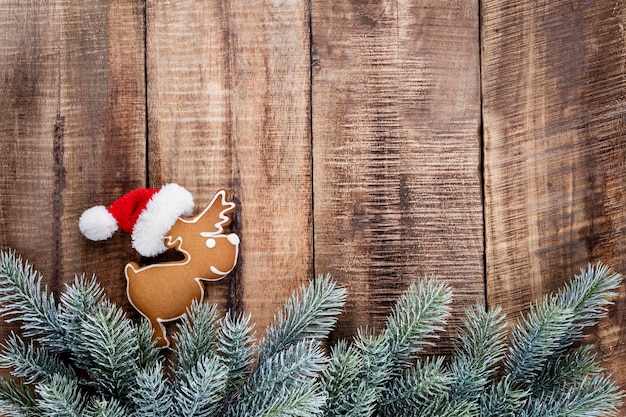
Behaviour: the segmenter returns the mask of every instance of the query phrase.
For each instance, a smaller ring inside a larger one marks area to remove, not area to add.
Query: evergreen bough
[[[467,310],[451,358],[427,355],[427,348],[435,343],[450,313],[451,290],[432,278],[418,279],[400,298],[380,333],[362,328],[352,341],[343,340],[326,350],[323,344],[334,327],[346,299],[346,291],[327,276],[320,276],[291,297],[257,345],[249,316],[228,314],[222,317],[216,307],[195,302],[179,323],[171,356],[165,357],[152,339],[152,330],[148,322],[135,323],[107,298],[95,279],[80,276],[60,294],[58,303],[41,281],[41,275],[11,251],[0,253],[0,313],[7,322],[20,322],[22,336],[11,333],[1,347],[0,366],[10,369],[14,378],[0,380],[0,413],[9,416],[108,416],[112,417],[195,416],[243,417],[248,416],[370,416],[585,417],[617,415],[623,393],[601,370],[590,347],[580,345],[586,327],[594,326],[603,315],[622,278],[602,264],[590,265],[554,295],[549,295],[532,305],[529,313],[508,330],[501,309],[486,310],[482,304]]]

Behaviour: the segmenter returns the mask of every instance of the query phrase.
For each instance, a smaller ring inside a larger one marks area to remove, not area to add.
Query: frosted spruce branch
[[[603,371],[590,345],[578,346],[585,329],[604,317],[622,277],[601,264],[590,265],[557,293],[543,297],[509,330],[500,309],[486,310],[482,305],[466,310],[451,357],[429,355],[450,314],[451,289],[431,278],[419,278],[407,289],[391,311],[383,330],[361,328],[352,340],[340,340],[333,346],[323,347],[346,301],[346,291],[328,276],[320,276],[293,294],[257,344],[249,315],[222,313],[213,305],[194,303],[179,324],[170,355],[164,355],[152,338],[152,329],[146,321],[135,323],[104,294],[95,277],[78,276],[59,296],[57,301],[42,284],[42,276],[12,252],[0,253],[0,312],[6,320],[21,324],[22,335],[10,334],[0,347],[0,367],[9,369],[15,379],[0,379],[0,413],[9,416],[107,416],[111,417],[254,416],[346,416],[407,417],[432,415],[454,417],[615,416],[624,394]]]
[[[0,253],[0,314],[7,323],[20,322],[23,336],[37,338],[55,350],[61,351],[65,350],[65,329],[59,319],[59,310],[53,298],[53,294],[49,293],[47,287],[42,287],[42,276],[29,264],[23,261],[12,251]]]

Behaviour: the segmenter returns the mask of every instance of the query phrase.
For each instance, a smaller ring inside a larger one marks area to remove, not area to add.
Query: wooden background
[[[318,273],[331,273],[350,290],[350,301],[333,338],[350,336],[360,325],[380,326],[398,296],[418,275],[435,275],[452,286],[455,296],[455,324],[463,308],[480,301],[502,306],[512,321],[535,299],[561,285],[589,261],[601,260],[626,274],[626,2],[622,0],[442,0],[398,1],[194,0],[2,0],[0,7],[0,248],[14,248],[43,272],[50,287],[57,291],[77,273],[95,273],[111,297],[136,317],[125,298],[124,264],[138,258],[123,232],[100,244],[85,240],[76,227],[81,212],[94,204],[108,204],[133,188],[176,182],[191,190],[200,209],[220,187],[230,189],[241,206],[233,226],[243,239],[240,263],[234,276],[208,287],[209,301],[253,314],[258,336],[291,291]],[[626,284],[610,314],[590,337],[607,368],[626,387]],[[443,338],[443,351],[449,351],[450,337]]]

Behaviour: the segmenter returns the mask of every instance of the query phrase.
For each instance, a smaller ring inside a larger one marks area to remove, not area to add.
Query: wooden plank
[[[234,276],[207,286],[207,300],[251,313],[260,333],[293,289],[310,278],[312,270],[311,176],[309,110],[309,42],[307,1],[288,1],[278,4],[268,1],[256,2],[253,8],[244,0],[224,2],[178,1],[152,1],[147,1],[147,33],[150,184],[156,186],[168,182],[177,182],[191,190],[199,208],[207,203],[216,189],[222,187],[231,190],[240,207],[233,226],[241,237],[240,263]]]
[[[586,1],[520,2],[516,0],[488,0],[483,3],[483,96],[485,156],[487,271],[489,303],[503,305],[512,320],[535,299],[562,285],[590,261],[602,260],[622,273],[626,272],[626,185],[625,97],[626,89],[626,41],[624,35],[625,9],[622,3],[613,1]],[[591,339],[597,342],[601,358],[622,385],[626,382],[626,343],[624,338],[626,286],[622,290],[616,306]]]
[[[338,337],[352,335],[361,324],[380,327],[401,292],[419,276],[433,275],[452,286],[455,296],[454,308],[457,312],[483,298],[483,245],[479,131],[480,117],[478,26],[478,3],[463,1],[388,1],[364,3],[344,0],[313,2],[312,16],[313,44],[313,91],[312,98],[315,216],[315,268],[318,273],[330,272],[349,288],[350,301],[337,333]]]
[[[108,205],[126,192],[145,185],[146,134],[145,85],[145,49],[144,6],[141,0],[98,1],[89,3],[73,2],[61,2],[62,33],[59,42],[61,48],[59,114],[63,130],[58,147],[63,147],[58,156],[63,158],[62,168],[65,172],[65,186],[60,190],[63,207],[62,227],[63,269],[64,279],[71,279],[75,273],[95,273],[111,298],[132,312],[126,297],[126,281],[123,274],[124,265],[138,255],[131,248],[130,237],[121,231],[108,241],[92,242],[83,238],[77,228],[78,218],[85,209],[96,204]]]
[[[0,192],[0,246],[4,249],[13,248],[32,260],[45,274],[50,284],[59,276],[53,272],[57,269],[55,237],[58,233],[52,202],[55,185],[53,150],[57,120],[59,93],[59,61],[60,15],[52,2],[33,1],[29,2],[8,1],[0,4],[0,94],[3,99],[0,108],[0,146],[2,181],[2,188]]]
[[[29,1],[5,1],[0,7],[0,92],[9,101],[0,106],[0,148],[3,180],[0,195],[1,216],[0,223],[1,248],[13,248],[34,264],[44,275],[51,290],[60,290],[63,283],[73,281],[74,274],[95,273],[114,301],[125,303],[125,283],[122,266],[133,257],[128,237],[120,236],[101,244],[88,241],[80,234],[77,224],[81,212],[92,205],[109,203],[123,191],[143,185],[145,178],[145,103],[143,6],[141,1],[127,0],[91,2],[87,5],[74,2],[33,0]]]

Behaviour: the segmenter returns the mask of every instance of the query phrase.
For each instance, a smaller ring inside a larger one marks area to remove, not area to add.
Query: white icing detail
[[[200,232],[201,236],[206,237],[223,234],[224,230],[223,225],[229,221],[229,218],[226,213],[230,212],[236,207],[235,203],[226,200],[226,190],[219,190],[214,196],[209,204],[202,212],[191,219],[181,218],[179,220],[184,223],[191,224],[197,223],[216,202],[220,197],[221,201],[220,205],[224,207],[219,214],[219,220],[215,224],[216,232]]]
[[[232,244],[235,245],[239,245],[240,241],[239,236],[233,233],[227,236],[228,241]]]
[[[217,275],[226,275],[232,271],[232,267],[229,271],[225,272],[219,270],[214,266],[210,266],[210,268],[211,272]],[[233,267],[234,269],[234,266]]]
[[[210,249],[214,248],[216,245],[216,240],[213,238],[209,238],[206,242],[206,246]]]

